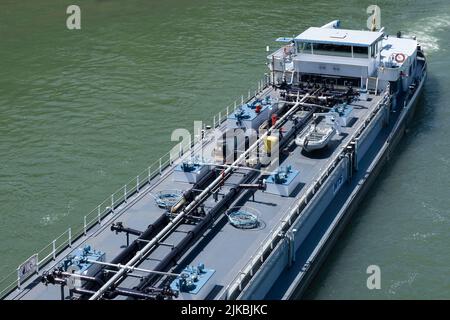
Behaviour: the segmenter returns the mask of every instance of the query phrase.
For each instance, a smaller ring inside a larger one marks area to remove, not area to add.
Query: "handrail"
[[[173,165],[175,161],[179,161],[191,153],[193,149],[202,138],[194,133],[194,138],[189,142],[184,145],[180,145],[180,152],[175,159],[172,158],[171,151],[167,152],[135,177],[130,179],[126,184],[114,192],[87,214],[83,216],[83,222],[77,229],[69,228],[37,252],[38,259],[37,266],[37,272],[45,265],[51,261],[54,261],[59,253],[72,246],[73,243],[81,237],[86,236],[88,231],[96,225],[101,225],[102,220],[112,213],[122,205],[127,203],[129,199],[137,195],[146,187],[150,187],[151,182],[158,178],[166,168]],[[241,104],[252,99],[265,89],[269,84],[267,74],[263,79],[258,81],[253,96],[251,89],[246,96],[243,95],[213,117],[213,124],[212,129],[218,128],[237,107],[239,100]],[[21,285],[17,278],[17,270],[14,270],[0,280],[0,299]],[[203,138],[205,140],[213,136],[213,130],[208,130]],[[32,275],[21,281],[24,282],[29,279]],[[9,280],[8,284],[4,284]]]

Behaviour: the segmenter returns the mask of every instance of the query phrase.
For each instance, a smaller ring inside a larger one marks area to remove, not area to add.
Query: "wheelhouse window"
[[[371,54],[370,54],[373,59],[376,55],[376,51],[375,44],[372,44],[371,47]]]
[[[358,46],[353,46],[353,57],[358,58],[368,58],[368,47]]]
[[[297,52],[300,53],[304,53],[311,54],[312,48],[312,44],[308,42],[297,42]]]
[[[369,58],[369,50],[372,57],[375,57],[380,49],[378,43],[373,44],[371,47],[366,46],[350,45],[343,45],[327,43],[318,43],[298,41],[296,44],[297,48],[297,52],[303,54],[308,54],[321,55],[360,58]]]
[[[313,54],[321,55],[340,56],[348,57],[352,57],[352,53],[351,46],[343,45],[328,44],[314,43],[313,46]]]

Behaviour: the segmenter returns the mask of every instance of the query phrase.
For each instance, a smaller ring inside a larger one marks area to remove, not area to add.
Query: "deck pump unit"
[[[78,248],[73,255],[69,255],[61,262],[60,267],[63,270],[70,273],[75,273],[81,275],[90,276],[94,276],[101,270],[101,266],[90,261],[105,262],[105,253],[101,251],[94,250],[90,245],[86,245],[82,248]],[[75,288],[80,288],[84,286],[86,281],[85,281],[80,278],[74,278],[73,284]]]
[[[277,111],[278,104],[273,98],[267,97],[263,99],[255,99],[253,102],[245,103],[238,107],[233,113],[228,116],[227,127],[229,129],[234,129],[238,128],[258,130],[259,126],[265,121],[270,119],[270,115]]]
[[[199,263],[197,267],[187,266],[175,280],[171,283],[170,288],[177,291],[181,292],[185,292],[193,294],[197,294],[211,277],[214,274],[215,270],[205,268],[204,263]]]
[[[277,171],[271,175],[265,180],[266,186],[266,192],[273,194],[284,196],[289,196],[300,183],[300,178],[299,171],[293,170],[291,166],[287,166],[285,167],[279,167]]]
[[[175,168],[173,175],[173,180],[175,181],[191,183],[197,183],[209,170],[209,166],[205,164],[198,158],[190,158],[185,160]]]

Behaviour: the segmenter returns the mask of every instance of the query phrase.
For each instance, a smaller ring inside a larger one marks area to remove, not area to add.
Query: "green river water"
[[[364,29],[367,21],[366,7],[371,4],[380,5],[382,23],[388,33],[395,34],[398,30],[417,35],[429,58],[429,78],[411,128],[326,261],[307,296],[312,299],[435,299],[450,298],[450,235],[450,75],[449,43],[450,39],[450,4],[448,0],[348,1],[298,1],[138,0],[38,0],[1,0],[0,8],[0,273],[9,273],[21,262],[70,226],[80,226],[83,216],[109,195],[171,148],[170,133],[177,128],[192,128],[194,120],[211,120],[214,115],[255,84],[266,72],[266,46],[276,48],[275,37],[296,35],[310,26],[318,26],[339,18],[344,27]],[[66,7],[74,3],[81,7],[81,30],[67,30],[66,25]],[[368,290],[366,268],[373,263],[381,267],[381,290]]]

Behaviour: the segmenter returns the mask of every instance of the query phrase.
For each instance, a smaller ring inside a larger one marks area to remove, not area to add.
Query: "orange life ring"
[[[399,53],[395,55],[395,61],[398,63],[403,63],[406,59],[406,55],[402,53]]]

